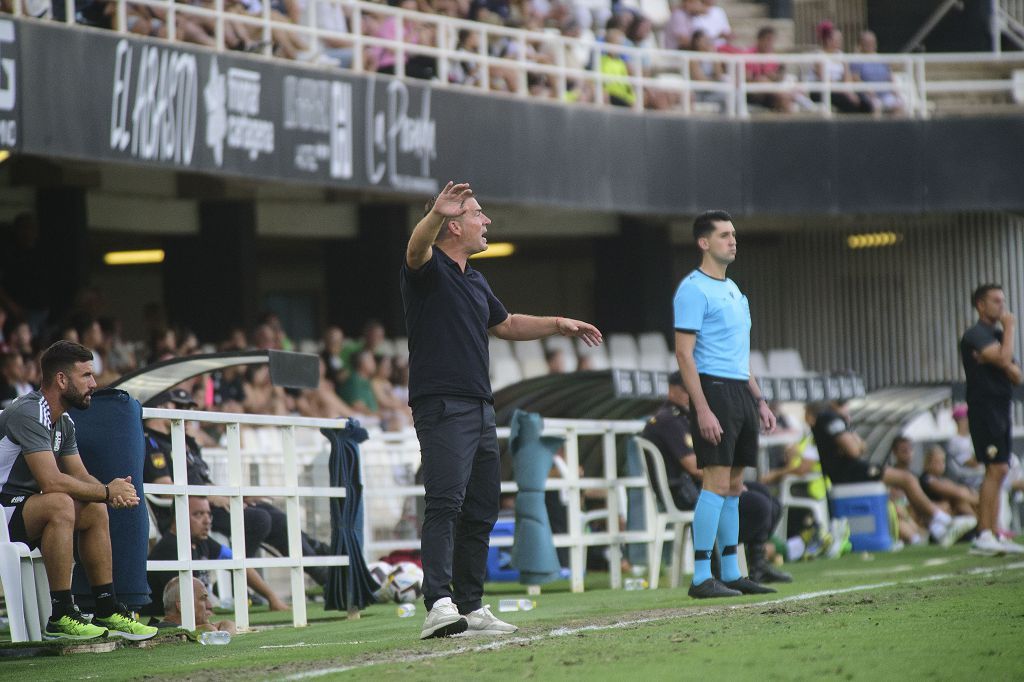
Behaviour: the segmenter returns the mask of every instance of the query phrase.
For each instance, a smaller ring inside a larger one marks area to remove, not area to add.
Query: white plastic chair
[[[611,368],[611,363],[606,346],[603,344],[593,347],[587,346],[583,339],[576,339],[577,353],[580,358],[586,357],[590,358],[592,370],[605,370]]]
[[[761,377],[769,376],[768,366],[764,354],[758,350],[751,350],[749,356],[750,370],[754,377],[760,378]]]
[[[548,369],[543,346],[539,340],[530,340],[517,342],[512,345],[515,356],[518,360],[522,371],[523,378],[527,379],[548,374]]]
[[[39,550],[30,550],[26,544],[19,542],[11,542],[7,525],[9,518],[6,512],[0,520],[0,576],[7,608],[11,638],[13,642],[41,641],[45,623],[51,612],[48,580]]]
[[[687,529],[692,526],[694,515],[692,511],[682,511],[676,507],[667,482],[667,476],[661,453],[655,444],[641,436],[635,436],[634,440],[641,452],[640,462],[650,486],[645,492],[646,503],[645,507],[648,527],[654,531],[654,540],[648,545],[649,589],[658,589],[659,579],[665,541],[671,538],[673,544],[669,583],[672,588],[679,587],[681,573],[693,574],[694,569],[692,539],[692,533],[686,533]],[[656,491],[663,502],[664,511],[658,510]],[[654,472],[648,467],[649,462],[653,464]]]
[[[793,494],[794,487],[803,484],[808,485],[821,479],[821,474],[798,476],[784,476],[779,483],[779,499],[782,510],[779,526],[783,533],[787,532],[789,511],[792,507],[810,510],[818,526],[824,531],[829,528],[830,518],[827,499],[820,500],[807,496],[797,496]]]
[[[674,355],[669,349],[664,335],[658,332],[649,332],[638,335],[639,366],[640,370],[657,371],[663,371],[670,360],[675,363]]]
[[[523,376],[522,371],[518,362],[515,358],[510,355],[506,357],[492,357],[491,362],[491,381],[493,390],[497,390],[518,382],[522,380]]]
[[[781,377],[800,377],[807,374],[799,352],[794,349],[776,349],[768,351],[767,357],[767,366],[769,371],[772,376]]]
[[[630,334],[615,333],[607,336],[608,352],[610,359],[611,367],[618,369],[639,369],[639,351],[635,339]]]

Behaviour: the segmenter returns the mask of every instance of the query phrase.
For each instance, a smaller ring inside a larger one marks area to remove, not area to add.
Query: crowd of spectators
[[[387,0],[385,4],[417,15],[362,9],[358,24],[364,37],[405,43],[402,53],[383,43],[362,47],[361,70],[395,75],[400,64],[405,76],[430,80],[442,77],[437,54],[422,48],[449,48],[466,56],[447,60],[446,71],[449,83],[549,99],[564,96],[566,101],[595,102],[598,90],[594,78],[568,77],[563,95],[551,70],[524,70],[502,62],[482,63],[481,57],[520,59],[547,67],[558,64],[604,74],[601,97],[606,104],[653,109],[673,109],[682,106],[682,90],[655,82],[645,87],[641,103],[629,77],[661,78],[667,83],[686,74],[691,81],[733,84],[723,61],[714,59],[714,53],[758,55],[744,66],[748,82],[778,85],[775,91],[749,94],[748,105],[780,113],[820,109],[821,92],[809,92],[800,85],[822,80],[824,70],[836,84],[893,82],[892,68],[880,61],[853,63],[831,58],[818,65],[798,69],[762,58],[775,52],[776,30],[768,24],[759,31],[755,44],[739,44],[727,13],[713,0],[650,0],[642,4],[632,0]],[[357,63],[354,42],[346,36],[355,24],[351,9],[331,0],[268,0],[272,29],[265,34],[261,22],[265,11],[262,0],[224,0],[224,10],[234,18],[223,21],[223,42],[226,49],[274,54],[283,58],[351,69]],[[174,39],[211,47],[217,46],[213,0],[184,0],[175,5]],[[905,106],[896,91],[879,89],[871,92],[832,90],[829,105],[840,113],[901,114]],[[127,32],[168,39],[167,6],[128,3],[123,21]],[[76,0],[77,22],[109,28],[120,28],[116,3],[105,0]],[[504,33],[483,33],[466,26],[452,29],[427,19],[429,14],[531,31],[525,41]],[[824,56],[842,56],[842,32],[828,20],[817,25],[818,52]],[[703,105],[708,112],[725,109],[726,89],[706,87],[690,93],[691,103]],[[710,53],[707,59],[682,60],[666,57],[666,52],[645,54],[623,53],[617,47]],[[35,0],[38,15],[63,18],[64,0]],[[872,55],[878,50],[874,34],[867,30],[857,40],[857,52]],[[289,30],[288,25],[313,26],[325,32],[315,38],[298,30]],[[3,7],[10,12],[12,0],[3,0]]]

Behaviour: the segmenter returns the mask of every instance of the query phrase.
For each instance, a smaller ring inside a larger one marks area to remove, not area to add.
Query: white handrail
[[[927,95],[977,91],[1013,93],[1012,77],[985,80],[983,88],[973,85],[978,79],[926,82],[925,64],[1024,64],[1024,53],[970,53],[917,55],[803,54],[739,54],[648,49],[586,41],[548,33],[503,27],[457,18],[417,12],[359,0],[310,0],[306,23],[292,23],[274,19],[266,1],[259,16],[223,11],[223,0],[215,0],[212,8],[163,0],[116,0],[117,31],[127,32],[127,7],[153,7],[165,11],[168,35],[175,36],[175,23],[184,17],[214,20],[216,49],[224,52],[224,22],[260,29],[263,54],[270,57],[275,31],[300,36],[315,56],[319,39],[330,38],[351,45],[354,71],[364,70],[364,52],[367,48],[394,53],[396,76],[404,76],[406,57],[418,54],[438,60],[436,85],[489,91],[496,72],[512,74],[517,97],[528,97],[527,76],[532,73],[551,76],[560,101],[566,101],[567,82],[575,81],[581,93],[592,87],[593,97],[579,98],[583,103],[603,106],[608,83],[626,81],[635,95],[634,109],[643,109],[646,92],[668,92],[680,97],[676,110],[685,115],[692,111],[691,98],[701,94],[721,96],[723,114],[730,117],[748,117],[747,93],[784,94],[795,91],[819,95],[823,105],[817,110],[825,117],[831,116],[830,98],[833,93],[900,93],[908,116],[927,119],[934,104]],[[826,63],[841,62],[847,69],[854,63],[883,63],[902,75],[902,82],[858,83],[833,80]],[[786,82],[748,83],[745,78],[748,65],[771,64],[800,68],[819,66],[820,80],[801,79],[796,85]],[[328,2],[343,9],[352,32],[320,28],[317,24],[318,1]],[[481,72],[477,84],[465,86],[448,82],[449,65],[455,62],[473,63]],[[724,81],[693,80],[690,76],[690,64],[695,60],[723,65],[728,75]],[[364,34],[365,17],[394,20],[396,31],[393,40]],[[601,53],[617,55],[629,63],[629,77],[600,73]],[[406,24],[431,27],[437,44],[425,45],[405,41]],[[476,32],[480,39],[476,53],[454,49],[454,37],[463,30]],[[564,63],[568,50],[589,52],[591,64],[573,69]],[[555,56],[553,64],[542,63],[530,57],[533,48]],[[489,46],[502,43],[515,47],[499,57],[489,53]],[[673,74],[683,78],[669,82],[656,78],[658,74]],[[22,0],[14,0],[14,14],[23,15]],[[65,22],[74,23],[74,13],[69,10]],[[653,65],[644,74],[643,64]]]
[[[293,622],[294,627],[304,627],[307,623],[303,569],[307,566],[348,565],[348,556],[302,557],[299,521],[299,503],[302,498],[336,498],[345,496],[343,488],[298,486],[298,465],[294,437],[295,427],[320,428],[344,428],[348,422],[344,419],[320,419],[286,416],[250,415],[174,409],[143,408],[143,419],[169,419],[171,426],[171,464],[173,485],[149,484],[145,487],[148,493],[174,496],[175,525],[179,529],[189,528],[188,496],[215,494],[228,497],[230,501],[232,560],[211,562],[192,560],[190,536],[185,531],[176,533],[178,561],[147,561],[147,570],[178,570],[182,627],[193,631],[195,627],[194,595],[192,579],[192,571],[213,568],[231,570],[236,626],[241,631],[249,628],[246,568],[289,567]],[[267,558],[246,557],[244,523],[244,497],[285,497],[288,529],[288,555],[283,557]],[[185,438],[185,420],[226,425],[228,476],[227,485],[203,486],[188,484]],[[252,486],[243,484],[241,449],[241,425],[282,428],[284,486]],[[159,600],[163,595],[151,595]]]

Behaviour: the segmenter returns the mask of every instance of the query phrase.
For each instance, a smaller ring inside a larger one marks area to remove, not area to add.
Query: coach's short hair
[[[1002,285],[994,283],[981,284],[977,289],[975,289],[972,295],[972,303],[974,307],[977,307],[980,302],[985,298],[990,291],[997,290],[1003,290]]]
[[[711,234],[714,230],[714,222],[732,222],[730,214],[722,210],[708,210],[698,216],[693,223],[693,236],[695,242],[702,238]]]
[[[69,373],[75,363],[93,361],[93,353],[87,348],[75,342],[61,340],[56,342],[44,351],[40,359],[43,386],[51,386],[58,372]]]

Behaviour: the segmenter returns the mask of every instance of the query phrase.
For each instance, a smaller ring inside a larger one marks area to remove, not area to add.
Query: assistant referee
[[[469,256],[486,250],[489,220],[468,185],[449,182],[438,196],[427,204],[426,212],[411,234],[401,274],[401,287],[409,342],[410,402],[421,453],[425,506],[422,534],[423,595],[428,612],[420,638],[445,637],[469,630],[475,634],[501,634],[515,632],[517,628],[496,618],[482,602],[489,538],[499,510],[500,464],[489,372],[488,333],[507,340],[535,340],[556,334],[579,337],[592,346],[602,342],[600,330],[587,323],[560,317],[535,317],[508,313],[482,275],[468,264]]]
[[[694,511],[693,532],[695,552],[695,573],[688,594],[695,599],[775,592],[740,574],[736,552],[739,532],[738,500],[743,488],[742,475],[744,467],[756,465],[759,427],[770,433],[775,429],[775,419],[750,371],[749,358],[751,320],[747,299],[725,272],[737,255],[736,231],[729,213],[709,210],[696,218],[692,233],[702,256],[700,267],[687,275],[679,285],[674,298],[676,354],[684,385],[691,401],[691,432],[698,463],[704,471],[702,489]],[[711,558],[716,538],[722,555],[720,582],[711,575]]]

